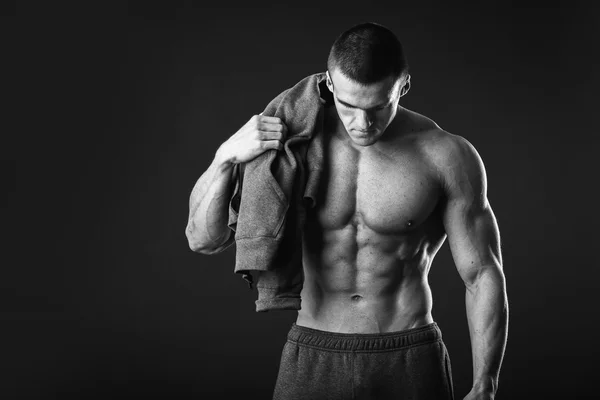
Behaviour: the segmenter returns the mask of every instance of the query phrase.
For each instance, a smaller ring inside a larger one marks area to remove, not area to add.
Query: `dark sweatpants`
[[[293,323],[283,350],[273,400],[320,399],[371,399],[384,400],[388,399],[439,400],[454,399],[450,360],[439,329],[436,323],[408,330],[381,334],[355,334],[327,332],[297,325]]]

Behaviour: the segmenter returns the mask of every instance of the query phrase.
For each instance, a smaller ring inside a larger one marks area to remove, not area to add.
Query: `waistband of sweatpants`
[[[287,338],[290,341],[298,344],[330,350],[341,351],[371,351],[399,349],[432,342],[441,341],[442,337],[441,331],[435,322],[419,327],[401,331],[369,334],[347,333],[339,333],[319,330],[298,325],[293,322]]]

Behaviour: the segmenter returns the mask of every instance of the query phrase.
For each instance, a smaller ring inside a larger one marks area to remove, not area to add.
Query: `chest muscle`
[[[437,203],[439,192],[437,183],[424,162],[415,153],[408,150],[395,153],[393,157],[382,155],[375,152],[364,152],[360,154],[351,148],[335,143],[330,143],[326,152],[325,169],[323,176],[321,195],[316,208],[318,221],[322,228],[330,230],[342,229],[349,225],[363,226],[382,234],[399,234],[414,228],[427,219]]]

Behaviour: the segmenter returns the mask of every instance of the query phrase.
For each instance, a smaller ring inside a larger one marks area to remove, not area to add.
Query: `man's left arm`
[[[473,364],[473,386],[465,400],[484,399],[493,399],[497,390],[499,373],[506,343],[508,328],[508,305],[505,278],[503,271],[499,229],[493,212],[487,198],[487,180],[484,165],[475,148],[466,140],[458,136],[451,135],[451,143],[441,170],[446,193],[446,199],[443,220],[453,258],[458,271],[466,286],[466,309],[471,341]]]

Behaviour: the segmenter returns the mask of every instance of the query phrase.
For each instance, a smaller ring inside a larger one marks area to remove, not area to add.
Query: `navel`
[[[406,224],[408,228],[409,227],[412,227],[414,223],[413,220],[408,220]]]
[[[356,302],[362,299],[362,296],[358,295],[353,295],[351,298],[352,300]]]

